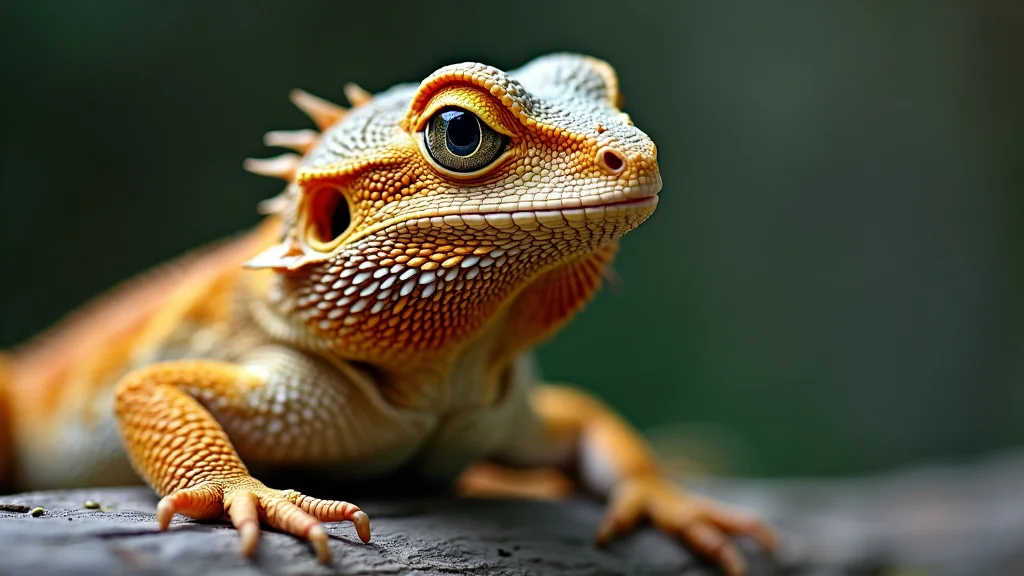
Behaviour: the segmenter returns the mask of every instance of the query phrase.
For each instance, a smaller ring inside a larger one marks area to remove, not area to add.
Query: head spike
[[[343,90],[346,97],[354,108],[367,103],[373,98],[372,94],[353,82],[345,83]]]
[[[279,178],[290,182],[295,177],[301,158],[297,155],[288,153],[273,158],[265,159],[254,159],[250,158],[245,160],[244,165],[245,170],[258,175]]]
[[[306,262],[305,255],[301,248],[291,240],[287,239],[266,249],[243,264],[244,268],[251,269],[294,270]]]
[[[304,113],[312,119],[320,131],[323,131],[343,118],[348,113],[346,109],[338,105],[310,94],[300,89],[293,89],[290,94],[291,101]]]
[[[262,215],[270,215],[283,213],[287,207],[288,203],[288,192],[285,191],[275,196],[261,201],[257,205],[257,212]]]
[[[309,151],[317,142],[319,138],[319,133],[313,130],[305,129],[306,130],[284,131],[273,131],[267,132],[264,136],[264,144],[268,146],[287,148],[303,154]]]

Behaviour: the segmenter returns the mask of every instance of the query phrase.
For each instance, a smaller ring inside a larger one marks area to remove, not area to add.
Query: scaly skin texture
[[[608,515],[596,538],[602,543],[646,518],[734,574],[744,573],[744,563],[729,536],[748,533],[771,549],[775,536],[760,519],[684,493],[663,477],[649,450],[625,422],[595,399],[573,389],[535,383],[528,351],[562,327],[597,291],[621,237],[653,214],[661,185],[655,144],[621,110],[617,79],[608,63],[566,53],[541,58],[511,73],[471,62],[442,68],[417,85],[400,85],[375,96],[349,85],[350,111],[297,90],[292,98],[321,129],[269,133],[267,143],[299,152],[248,164],[249,170],[288,181],[283,194],[260,205],[268,219],[251,233],[195,254],[118,289],[0,364],[0,415],[0,480],[20,489],[123,483],[141,476],[159,493],[158,522],[165,529],[174,514],[229,520],[239,529],[244,554],[257,548],[260,523],[309,539],[326,562],[327,536],[320,522],[351,521],[364,542],[370,539],[369,518],[355,505],[267,487],[249,472],[300,465],[339,480],[376,478],[402,469],[428,481],[454,481],[462,493],[556,498],[580,487],[610,499]],[[477,141],[458,135],[452,109],[478,119]],[[510,467],[542,470],[532,480]]]

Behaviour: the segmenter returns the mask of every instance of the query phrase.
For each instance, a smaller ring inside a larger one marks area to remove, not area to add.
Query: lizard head
[[[418,85],[400,85],[372,97],[351,85],[346,92],[355,105],[349,112],[299,92],[294,98],[324,129],[323,133],[271,133],[267,142],[294,146],[304,153],[251,165],[256,172],[280,174],[290,180],[287,190],[269,206],[284,220],[281,242],[250,261],[249,268],[274,268],[280,278],[273,295],[283,311],[350,358],[365,359],[456,346],[477,331],[517,293],[542,274],[608,246],[648,218],[656,208],[661,182],[654,143],[620,110],[617,77],[608,63],[589,57],[563,54],[540,58],[511,73],[473,62],[441,67]]]

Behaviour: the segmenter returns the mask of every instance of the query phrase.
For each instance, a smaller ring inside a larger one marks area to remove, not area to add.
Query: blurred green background
[[[473,59],[508,69],[551,50],[581,51],[605,58],[618,69],[629,113],[658,143],[665,188],[656,216],[626,239],[617,267],[622,286],[606,291],[570,328],[540,352],[548,377],[578,383],[599,393],[672,453],[696,456],[718,472],[771,475],[851,473],[940,458],[957,458],[1024,444],[1024,91],[1022,81],[1024,2],[553,2],[145,2],[7,2],[0,10],[2,137],[0,144],[0,346],[14,345],[120,279],[205,242],[255,224],[255,203],[278,192],[281,184],[242,172],[242,158],[277,154],[261,145],[263,131],[310,125],[285,97],[292,86],[340,101],[342,82],[353,80],[373,91],[420,78],[446,63]]]

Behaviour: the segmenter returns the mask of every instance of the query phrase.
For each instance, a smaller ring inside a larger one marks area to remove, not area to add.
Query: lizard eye
[[[507,145],[508,138],[492,129],[471,112],[457,107],[446,107],[433,114],[424,132],[424,141],[431,157],[441,167],[453,172],[464,173],[477,171],[489,165],[499,157]]]

